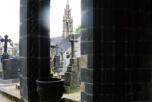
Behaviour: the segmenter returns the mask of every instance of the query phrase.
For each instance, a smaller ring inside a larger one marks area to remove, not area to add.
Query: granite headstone
[[[3,60],[2,67],[3,65],[2,70],[2,79],[6,80],[9,79],[18,79],[19,77],[19,71],[18,73],[19,69],[19,58],[9,58],[11,59],[7,59]]]

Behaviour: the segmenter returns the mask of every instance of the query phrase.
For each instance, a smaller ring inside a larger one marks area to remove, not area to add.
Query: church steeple
[[[73,30],[73,20],[71,15],[71,11],[69,3],[69,0],[67,0],[67,2],[66,7],[64,11],[63,22],[63,33],[62,37],[65,39],[66,38],[70,35],[72,34]]]
[[[67,5],[69,5],[69,0],[67,0]]]
[[[66,8],[69,8],[69,0],[67,0]]]

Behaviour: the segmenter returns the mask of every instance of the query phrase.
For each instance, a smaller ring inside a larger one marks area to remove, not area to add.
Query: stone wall
[[[82,13],[82,36],[81,49],[82,59],[88,63],[81,66],[81,77],[83,89],[81,93],[81,102],[132,102],[134,101],[139,102],[152,101],[152,95],[151,73],[152,57],[151,59],[152,49],[152,41],[151,43],[152,35],[152,19],[151,0],[141,0],[137,1],[133,0],[82,0],[82,9],[81,7]]]
[[[82,89],[81,96],[81,102],[94,102],[93,99],[93,0],[81,0],[81,3],[82,7],[81,5],[82,15],[81,22],[82,26],[81,24],[82,29],[81,44],[81,59],[83,63],[81,63],[81,82],[82,80],[81,85]],[[97,102],[102,102],[100,101],[99,101]]]
[[[38,62],[39,58],[38,57],[39,46],[38,39],[39,39],[38,34],[39,33],[38,18],[39,2],[35,0],[20,0],[20,41],[19,45],[20,55],[22,58],[21,65],[21,69],[20,82],[21,102],[37,102],[38,100],[38,95],[36,89],[37,88],[36,81],[38,77],[38,66],[39,68]]]

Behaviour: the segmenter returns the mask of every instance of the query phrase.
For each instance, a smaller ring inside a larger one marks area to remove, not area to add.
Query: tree
[[[75,31],[75,33],[80,34],[81,32],[81,28],[82,27],[78,26]]]

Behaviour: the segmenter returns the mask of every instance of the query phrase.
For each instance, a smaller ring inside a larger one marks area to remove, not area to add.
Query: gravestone
[[[2,79],[6,80],[9,79],[18,79],[19,77],[19,71],[18,73],[19,69],[19,58],[12,58],[8,59],[4,59],[2,65],[3,66],[2,69]]]
[[[64,53],[63,49],[61,49],[60,56],[61,56],[60,67],[60,68],[64,68],[65,67],[64,60]]]
[[[65,79],[65,91],[66,93],[70,93],[78,91],[80,87],[80,70],[79,63],[80,65],[79,60],[80,59],[70,59],[70,65],[68,67],[66,72],[65,73],[64,79],[65,77],[64,81]]]
[[[75,42],[76,42],[78,41],[74,38],[74,34],[70,40],[71,42],[71,50],[72,56],[70,60],[70,63],[68,67],[66,72],[65,73],[64,80],[65,78],[65,92],[67,93],[71,93],[79,90],[80,86],[80,65],[79,67],[80,63],[78,62],[80,62],[78,58],[75,57],[75,51],[76,53],[75,48]]]
[[[57,56],[57,54],[54,58],[54,70],[59,70],[60,66],[60,56]]]

